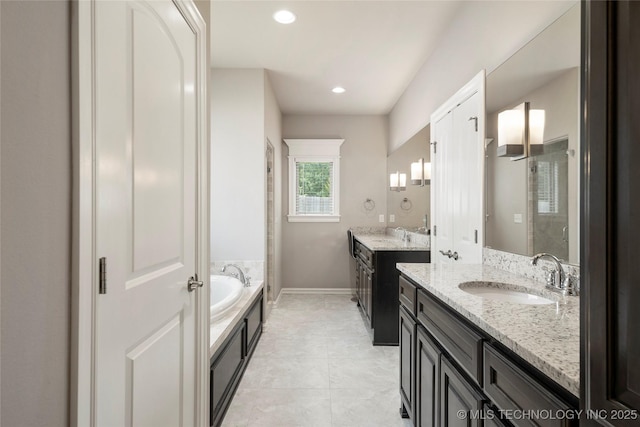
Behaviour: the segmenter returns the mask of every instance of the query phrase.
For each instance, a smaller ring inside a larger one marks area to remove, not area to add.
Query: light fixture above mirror
[[[530,102],[524,102],[513,109],[504,111],[498,114],[498,138],[497,157],[509,157],[513,160],[518,160],[526,158],[532,155],[537,155],[543,153],[545,114],[545,110],[530,110]]]
[[[406,190],[406,174],[397,172],[390,174],[390,190],[393,191],[402,191]]]
[[[417,185],[424,186],[430,184],[431,169],[431,165],[429,162],[425,162],[423,158],[420,158],[418,162],[411,163],[411,185]]]

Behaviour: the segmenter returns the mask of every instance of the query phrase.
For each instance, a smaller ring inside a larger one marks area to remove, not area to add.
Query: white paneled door
[[[431,211],[433,228],[431,243],[432,253],[432,262],[477,264],[482,263],[483,223],[483,175],[485,114],[484,101],[484,72],[481,72],[436,111],[431,117],[431,151],[432,173]]]
[[[106,292],[95,296],[95,353],[94,383],[95,425],[102,427],[196,426],[197,319],[196,292],[188,292],[187,280],[196,273],[197,191],[197,53],[196,34],[178,6],[170,1],[96,1],[94,9],[95,189],[95,255],[106,260]]]

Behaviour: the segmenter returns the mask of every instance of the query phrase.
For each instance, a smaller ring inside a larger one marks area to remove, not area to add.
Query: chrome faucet
[[[409,238],[408,233],[406,229],[402,227],[397,227],[396,230],[398,231],[402,231],[403,233],[402,242],[406,243],[409,242]]]
[[[543,258],[547,258],[555,263],[555,270],[549,271],[546,280],[547,288],[560,292],[564,295],[578,295],[579,293],[578,278],[571,274],[566,274],[560,261],[556,256],[548,253],[538,253],[532,259],[532,265],[537,265],[539,259]]]
[[[224,265],[221,271],[225,274],[228,267],[232,267],[236,269],[238,273],[228,273],[239,279],[243,284],[246,287],[250,286],[250,277],[245,275],[244,271],[238,266],[234,264],[227,264],[225,265]]]

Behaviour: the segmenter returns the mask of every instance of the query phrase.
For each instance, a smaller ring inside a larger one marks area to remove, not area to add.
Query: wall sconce
[[[411,163],[411,184],[416,185],[424,186],[430,184],[431,168],[431,164],[428,162],[424,162],[424,159],[420,158],[418,162]]]
[[[525,158],[531,155],[541,154],[543,150],[545,115],[545,110],[530,110],[529,102],[525,102],[510,110],[506,110],[498,114],[498,138],[497,157],[509,157],[513,160],[517,160]]]
[[[390,174],[390,190],[393,191],[402,191],[406,190],[406,174],[397,172],[395,173]]]

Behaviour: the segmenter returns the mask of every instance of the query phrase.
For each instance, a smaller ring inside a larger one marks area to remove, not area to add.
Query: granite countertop
[[[482,265],[465,265],[413,263],[400,263],[396,265],[400,271],[466,318],[573,394],[579,397],[580,374],[580,322],[579,297],[566,297],[546,289],[544,284],[509,272]],[[534,293],[556,301],[554,304],[540,305],[528,305],[495,300],[472,295],[458,288],[458,284],[470,281],[487,281],[508,283],[526,287]]]
[[[264,282],[262,280],[254,282],[248,287],[243,288],[243,293],[239,300],[224,316],[210,324],[210,341],[209,358],[211,358],[223,343],[233,330],[237,323],[241,320],[244,313],[256,299],[264,286]]]
[[[418,235],[415,233],[409,233],[409,242],[403,242],[401,237],[392,234],[374,233],[363,233],[355,232],[354,237],[370,250],[375,251],[420,251],[429,250],[429,236],[423,235]]]

